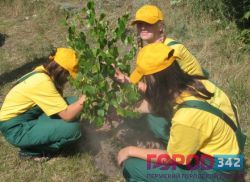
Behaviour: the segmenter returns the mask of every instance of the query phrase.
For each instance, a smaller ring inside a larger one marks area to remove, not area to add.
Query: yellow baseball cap
[[[135,70],[134,70],[130,76],[130,81],[135,84],[136,83],[145,75],[148,75],[156,73],[161,71],[169,67],[173,62],[177,58],[173,56],[174,50],[167,46],[162,43],[153,43],[147,45],[140,50],[137,57],[136,66]]]
[[[75,79],[77,75],[78,69],[78,59],[76,58],[76,54],[74,50],[70,48],[57,48],[57,50],[53,60],[57,63],[62,67],[68,71],[69,71],[70,75]]]
[[[154,24],[160,20],[163,20],[163,14],[159,8],[153,5],[146,5],[142,6],[139,10],[137,10],[136,14],[135,19],[132,23],[132,25],[133,25],[139,21],[142,21],[150,24]]]

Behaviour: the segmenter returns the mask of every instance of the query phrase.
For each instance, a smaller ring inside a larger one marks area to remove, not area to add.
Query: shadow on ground
[[[105,128],[105,126],[100,129],[98,129],[88,123],[87,121],[83,123],[84,130],[85,134],[85,138],[78,146],[81,151],[89,153],[92,157],[96,167],[106,175],[110,177],[115,176],[121,172],[121,168],[117,164],[117,155],[120,149],[126,146],[137,146],[149,148],[161,148],[166,146],[159,140],[155,138],[149,128],[146,121],[144,116],[139,119],[116,119],[111,122],[107,123],[109,126]]]
[[[4,85],[5,84],[13,81],[17,79],[27,73],[31,71],[37,66],[42,64],[46,62],[48,59],[47,57],[43,57],[41,58],[36,58],[29,62],[25,64],[20,67],[13,70],[9,72],[4,73],[0,75],[0,86]]]
[[[9,35],[0,33],[0,47],[4,45],[6,38],[8,38],[8,36]]]

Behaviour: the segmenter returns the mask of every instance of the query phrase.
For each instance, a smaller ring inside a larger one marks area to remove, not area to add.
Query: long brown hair
[[[52,56],[51,55],[47,63],[43,64],[43,66],[47,72],[45,72],[53,81],[56,88],[61,95],[63,95],[63,92],[64,86],[67,81],[69,76],[69,72],[54,61],[53,60]],[[54,55],[54,54],[55,53],[51,54]]]
[[[183,72],[178,64],[175,60],[171,66],[164,70],[149,76],[145,76],[147,87],[145,95],[146,99],[149,102],[154,113],[166,117],[167,119],[171,119],[173,115],[173,107],[175,103],[176,99],[183,91],[187,91],[192,95],[199,98],[205,99],[210,99],[214,94],[209,92],[205,87],[199,80],[204,79],[206,77],[198,76],[191,76]]]

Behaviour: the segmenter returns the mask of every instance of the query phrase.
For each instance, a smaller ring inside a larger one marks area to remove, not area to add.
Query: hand
[[[147,85],[145,83],[141,82],[139,82],[138,85],[138,89],[143,93],[145,93],[147,88]]]
[[[82,95],[78,100],[78,102],[80,105],[84,105],[83,104],[86,100],[86,95]]]
[[[135,109],[136,112],[143,113],[150,113],[150,106],[148,102],[144,99],[137,105],[137,107]]]
[[[131,149],[131,147],[126,147],[122,149],[119,151],[117,158],[118,164],[120,166],[121,166],[123,162],[129,158],[129,154]]]
[[[129,79],[128,76],[127,76],[120,71],[119,69],[115,69],[115,75],[114,76],[115,80],[121,83],[129,83]]]

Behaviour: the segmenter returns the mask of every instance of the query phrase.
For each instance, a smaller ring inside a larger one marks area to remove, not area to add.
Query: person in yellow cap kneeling
[[[243,175],[243,171],[238,172],[230,170],[220,169],[221,163],[216,163],[216,155],[237,155],[243,152],[246,137],[241,131],[237,118],[237,114],[228,97],[224,92],[207,79],[202,79],[198,76],[192,76],[184,72],[180,67],[174,55],[174,50],[162,43],[152,43],[142,48],[139,52],[137,58],[136,67],[129,79],[134,83],[138,83],[144,76],[147,86],[145,97],[149,104],[150,112],[163,117],[167,120],[171,121],[170,135],[166,149],[142,148],[134,146],[129,146],[124,148],[119,151],[117,158],[119,166],[123,164],[123,174],[127,181],[146,181],[150,182],[161,181],[238,181]]]
[[[203,69],[198,61],[185,46],[181,43],[170,38],[166,37],[164,25],[164,17],[162,12],[157,6],[151,5],[145,5],[138,9],[136,13],[135,18],[132,23],[133,26],[134,24],[137,28],[139,40],[138,43],[138,47],[141,48],[143,47],[143,43],[149,44],[159,42],[163,43],[168,46],[174,49],[174,55],[181,69],[186,73],[190,75],[194,75],[206,78],[208,77],[208,73]],[[156,137],[162,140],[162,142],[167,143],[169,135],[165,133],[163,128],[170,128],[170,123],[165,119],[154,114],[149,114],[139,120],[138,122],[142,121],[142,122],[146,121],[146,123],[153,132]],[[133,83],[133,80],[130,80],[130,78],[122,73],[118,70],[116,70],[115,78],[122,83]],[[137,83],[140,91],[145,92],[147,85],[141,81]]]
[[[8,142],[22,150],[19,153],[20,157],[43,157],[44,155],[51,154],[56,152],[65,146],[76,142],[82,136],[79,123],[77,119],[83,107],[86,98],[84,94],[78,99],[71,97],[64,99],[63,94],[64,85],[67,81],[69,76],[76,78],[77,74],[78,60],[75,51],[69,48],[57,48],[55,55],[50,56],[50,60],[42,66],[35,68],[35,70],[25,75],[18,80],[16,85],[10,90],[5,99],[0,111],[0,130]]]

